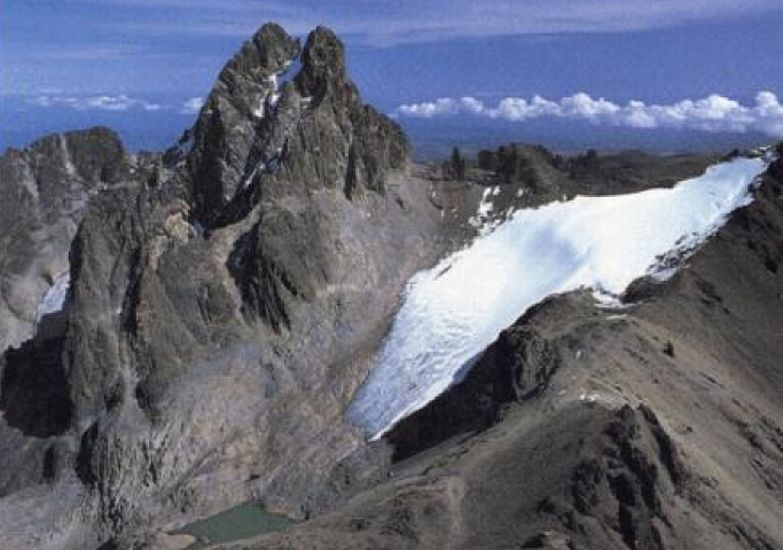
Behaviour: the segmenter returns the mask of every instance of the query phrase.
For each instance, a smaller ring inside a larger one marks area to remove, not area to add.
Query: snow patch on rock
[[[483,192],[476,214],[467,220],[469,224],[479,229],[479,234],[483,235],[486,234],[496,227],[497,223],[492,223],[490,220],[494,206],[491,197],[497,195],[497,192],[490,187],[487,187]]]
[[[67,294],[70,284],[70,274],[67,270],[66,272],[56,277],[52,286],[47,291],[43,297],[37,309],[35,319],[37,325],[44,316],[62,311],[64,307]]]

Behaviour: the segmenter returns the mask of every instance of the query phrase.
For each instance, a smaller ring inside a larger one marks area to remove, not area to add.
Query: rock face
[[[526,192],[533,198],[544,201],[558,200],[564,195],[570,197],[576,194],[601,195],[635,192],[651,187],[669,187],[680,181],[702,173],[707,166],[717,161],[718,156],[684,154],[664,156],[657,156],[633,150],[610,154],[599,154],[592,149],[581,155],[567,157],[555,154],[541,146],[517,143],[500,147],[496,150],[483,150],[478,153],[477,168],[485,173],[485,183],[505,188],[523,185]]]
[[[11,430],[0,435],[10,499],[0,500],[0,532],[28,493],[45,490],[70,497],[79,514],[63,511],[53,522],[60,527],[46,534],[53,546],[91,547],[109,541],[122,547],[140,544],[152,527],[205,515],[254,498],[279,511],[301,517],[308,496],[340,459],[362,444],[360,434],[342,421],[343,408],[372,365],[370,359],[391,318],[404,282],[416,271],[433,262],[451,242],[442,210],[451,204],[431,202],[432,184],[409,172],[407,140],[396,124],[363,103],[345,69],[342,43],[325,27],[312,31],[303,48],[275,24],[263,26],[223,70],[194,127],[159,159],[111,160],[123,177],[96,162],[75,168],[79,178],[113,187],[90,198],[82,221],[70,235],[70,285],[57,339],[32,339],[4,356],[1,403]],[[27,528],[8,541],[10,547],[28,545]],[[301,65],[291,80],[283,73]],[[23,178],[9,175],[18,188]]]
[[[24,150],[9,149],[0,159],[0,288],[0,350],[12,345],[17,346],[32,336],[36,310],[45,293],[54,283],[57,276],[68,271],[68,251],[90,197],[105,189],[128,183],[135,168],[135,159],[126,155],[116,134],[104,128],[53,135],[37,141]]]
[[[348,199],[365,191],[384,192],[388,170],[402,170],[407,160],[409,147],[406,138],[396,124],[361,101],[360,95],[346,73],[343,45],[330,30],[320,27],[309,35],[304,50],[276,24],[263,26],[221,72],[217,85],[210,95],[192,132],[193,150],[188,158],[187,187],[193,199],[195,219],[210,229],[239,221],[259,201],[294,192],[290,187],[299,187],[297,193],[316,191],[321,188],[341,189]],[[292,79],[288,75],[297,64],[302,68]]]
[[[116,134],[104,127],[44,137],[23,150],[8,150],[0,159],[0,410],[4,414],[0,423],[0,452],[4,459],[0,479],[0,495],[4,496],[28,486],[52,481],[65,464],[58,462],[67,444],[62,437],[69,428],[72,416],[68,382],[61,357],[67,324],[69,265],[69,249],[91,199],[121,187],[135,187],[138,176],[150,171],[155,162],[155,157],[143,158],[126,154]]]

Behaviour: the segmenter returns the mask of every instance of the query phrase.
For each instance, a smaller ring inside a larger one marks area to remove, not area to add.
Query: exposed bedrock
[[[194,203],[193,217],[208,228],[227,225],[245,217],[258,201],[276,199],[283,195],[299,196],[325,188],[342,190],[348,199],[367,190],[384,193],[388,171],[402,169],[407,161],[409,145],[398,125],[362,102],[358,91],[347,75],[343,45],[329,29],[320,27],[309,35],[304,48],[275,23],[263,26],[224,68],[192,131],[192,152],[187,158],[189,187]],[[291,77],[298,65],[302,69]]]
[[[53,135],[38,140],[23,150],[10,149],[0,157],[0,353],[10,346],[17,346],[34,335],[37,309],[44,295],[60,274],[68,272],[68,251],[90,197],[108,188],[129,184],[137,167],[137,158],[126,155],[116,134],[105,127]]]
[[[5,358],[2,407],[25,402],[6,418],[11,426],[34,437],[60,437],[66,442],[57,460],[48,459],[45,446],[36,456],[39,471],[45,461],[48,480],[79,478],[86,522],[56,534],[87,545],[111,540],[123,547],[140,543],[153,526],[189,520],[254,498],[272,509],[301,517],[309,493],[330,475],[336,463],[363,443],[359,432],[342,421],[343,408],[370,368],[372,355],[391,318],[404,283],[414,272],[432,263],[453,242],[445,228],[456,215],[448,198],[437,207],[430,199],[435,184],[410,173],[407,140],[395,123],[364,104],[345,70],[343,46],[328,28],[313,30],[303,49],[279,27],[264,25],[225,67],[194,128],[152,168],[124,185],[92,196],[70,250],[70,284],[60,338],[42,347],[24,347]],[[302,69],[285,83],[283,72],[300,57]],[[451,208],[447,219],[440,208]]]

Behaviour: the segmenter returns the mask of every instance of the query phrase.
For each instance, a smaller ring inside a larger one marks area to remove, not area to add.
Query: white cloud
[[[450,98],[442,98],[432,102],[427,102],[415,104],[403,105],[398,108],[400,114],[415,117],[431,118],[438,115],[449,114],[457,114],[460,110],[460,101]],[[467,100],[472,100],[472,98],[463,98]]]
[[[132,97],[125,94],[111,95],[106,94],[85,96],[81,95],[67,95],[53,91],[41,94],[29,100],[34,105],[45,108],[69,108],[80,111],[94,110],[120,112],[138,110],[150,112],[161,111],[171,111],[175,110],[180,113],[190,115],[198,113],[206,101],[201,97],[192,97],[182,102],[179,106],[173,105],[165,105],[138,98]]]
[[[493,107],[474,97],[450,98],[441,98],[436,101],[401,105],[394,114],[411,117],[430,118],[438,116],[463,114],[510,121],[523,121],[546,116],[587,121],[597,124],[642,128],[684,128],[708,131],[742,132],[757,131],[776,137],[783,137],[783,106],[775,94],[767,90],[757,93],[754,106],[746,106],[733,99],[716,94],[697,100],[686,99],[672,104],[648,104],[634,99],[623,106],[602,98],[596,99],[582,92],[553,101],[537,96],[529,100],[518,97],[506,97]]]
[[[204,98],[200,97],[193,97],[183,102],[179,113],[186,114],[196,114],[200,111],[204,104]]]
[[[32,103],[40,107],[48,108],[51,107],[66,107],[81,111],[92,110],[115,111],[126,111],[136,109],[147,111],[156,111],[161,110],[164,106],[143,99],[133,98],[124,94],[114,95],[72,96],[44,95],[40,95],[33,99]]]

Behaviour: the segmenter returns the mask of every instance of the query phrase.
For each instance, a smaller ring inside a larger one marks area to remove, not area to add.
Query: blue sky
[[[278,21],[293,34],[304,36],[315,24],[328,24],[346,40],[350,70],[365,98],[396,117],[418,141],[459,140],[462,134],[473,143],[520,139],[578,148],[594,140],[610,148],[628,143],[649,148],[706,148],[783,137],[783,109],[760,91],[783,96],[783,2],[772,0],[422,0],[287,0],[3,0],[0,4],[0,148],[21,145],[42,132],[106,123],[117,128],[131,147],[163,147],[193,121],[193,111],[184,107],[186,101],[206,94],[222,64],[259,25],[268,20]],[[682,103],[712,97],[732,102]]]

